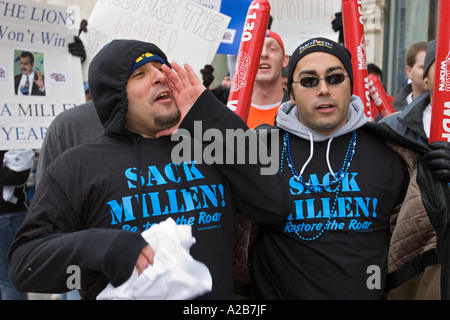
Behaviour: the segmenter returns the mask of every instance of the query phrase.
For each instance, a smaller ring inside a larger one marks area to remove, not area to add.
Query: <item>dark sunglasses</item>
[[[343,73],[338,73],[334,74],[331,74],[327,76],[322,78],[314,76],[311,76],[305,77],[297,81],[293,81],[293,83],[300,83],[300,85],[307,88],[311,88],[315,87],[319,85],[320,80],[324,79],[328,85],[336,85],[342,83],[348,75],[344,75]]]

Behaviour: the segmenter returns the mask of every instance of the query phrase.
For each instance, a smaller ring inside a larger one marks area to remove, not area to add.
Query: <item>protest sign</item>
[[[225,14],[225,13],[221,11],[222,2],[224,2],[221,0],[189,0],[202,6],[217,11],[219,11]],[[229,0],[224,1],[226,2],[229,2]]]
[[[224,14],[231,17],[231,20],[227,29],[225,32],[224,37],[221,44],[218,49],[218,54],[224,54],[237,55],[240,47],[243,29],[248,10],[252,0],[228,0],[226,1],[222,1],[222,5],[220,11]]]
[[[1,94],[0,101],[0,150],[17,149],[36,149],[40,148],[48,127],[53,119],[61,112],[85,101],[80,59],[71,55],[68,51],[68,43],[73,42],[79,23],[79,7],[65,7],[41,4],[33,1],[22,0],[0,1],[0,90]]]
[[[285,45],[286,54],[291,55],[298,45],[314,37],[322,37],[337,41],[338,33],[333,31],[331,21],[335,18],[334,14],[341,11],[341,0],[298,0],[294,1],[276,0],[269,0],[271,8],[271,14],[273,18],[272,30],[280,35]]]
[[[175,61],[181,64],[189,63],[198,74],[205,64],[211,64],[219,46],[229,22],[230,18],[216,11],[189,1],[176,0],[166,1],[138,1],[120,0],[114,1],[98,0],[89,18],[88,33],[81,35],[86,48],[87,60],[84,66],[84,73],[86,77],[89,61],[108,43],[114,39],[132,39],[150,42],[154,43],[163,50],[171,61]]]

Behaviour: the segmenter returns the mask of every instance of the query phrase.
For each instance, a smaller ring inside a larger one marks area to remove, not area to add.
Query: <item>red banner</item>
[[[432,109],[430,135],[429,142],[440,141],[450,141],[450,21],[449,17],[450,13],[450,0],[439,0],[439,16],[437,42],[435,67],[434,84],[432,100]]]
[[[366,52],[364,33],[364,23],[362,17],[362,9],[361,0],[342,0],[342,13],[344,36],[345,45],[352,55],[352,61],[354,81],[353,87],[354,87],[353,93],[360,97],[365,107],[365,113],[369,120],[373,122],[373,115],[372,117],[368,78]]]
[[[379,79],[373,74],[368,74],[369,85],[369,89],[371,100],[376,107],[380,113],[382,118],[383,118],[395,112],[395,110],[392,105],[390,99],[384,89]],[[372,114],[375,115],[375,110],[372,110]]]
[[[230,109],[234,111],[245,121],[247,120],[251,103],[252,94],[256,75],[258,71],[261,54],[268,25],[270,13],[270,3],[266,0],[253,0],[249,7],[245,22],[239,50],[227,105]]]

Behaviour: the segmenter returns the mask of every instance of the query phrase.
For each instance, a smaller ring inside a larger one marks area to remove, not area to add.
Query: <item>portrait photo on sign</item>
[[[14,55],[14,89],[15,95],[22,96],[46,96],[44,73],[44,55],[43,53],[20,50],[15,50]]]

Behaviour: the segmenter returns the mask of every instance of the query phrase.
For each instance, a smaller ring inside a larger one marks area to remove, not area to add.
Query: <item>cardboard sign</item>
[[[205,64],[211,64],[219,46],[229,22],[230,18],[216,11],[189,1],[176,0],[164,1],[132,1],[120,0],[114,1],[98,0],[89,18],[88,33],[81,36],[86,49],[87,60],[84,64],[84,75],[87,76],[88,64],[97,53],[108,43],[114,39],[134,39],[154,43],[164,51],[170,62],[175,61],[181,64],[188,63],[199,73]]]
[[[300,44],[314,37],[324,37],[332,40],[337,41],[338,37],[338,33],[333,31],[331,23],[334,18],[334,14],[341,11],[341,0],[298,0],[294,1],[278,0],[269,0],[273,21],[271,29],[279,34],[283,41],[286,49],[286,54],[291,55]]]
[[[79,7],[65,7],[41,4],[33,1],[20,0],[0,1],[0,150],[19,149],[36,149],[40,148],[50,123],[60,112],[85,102],[82,73],[80,59],[71,55],[68,50],[68,43],[73,42],[79,26]]]

